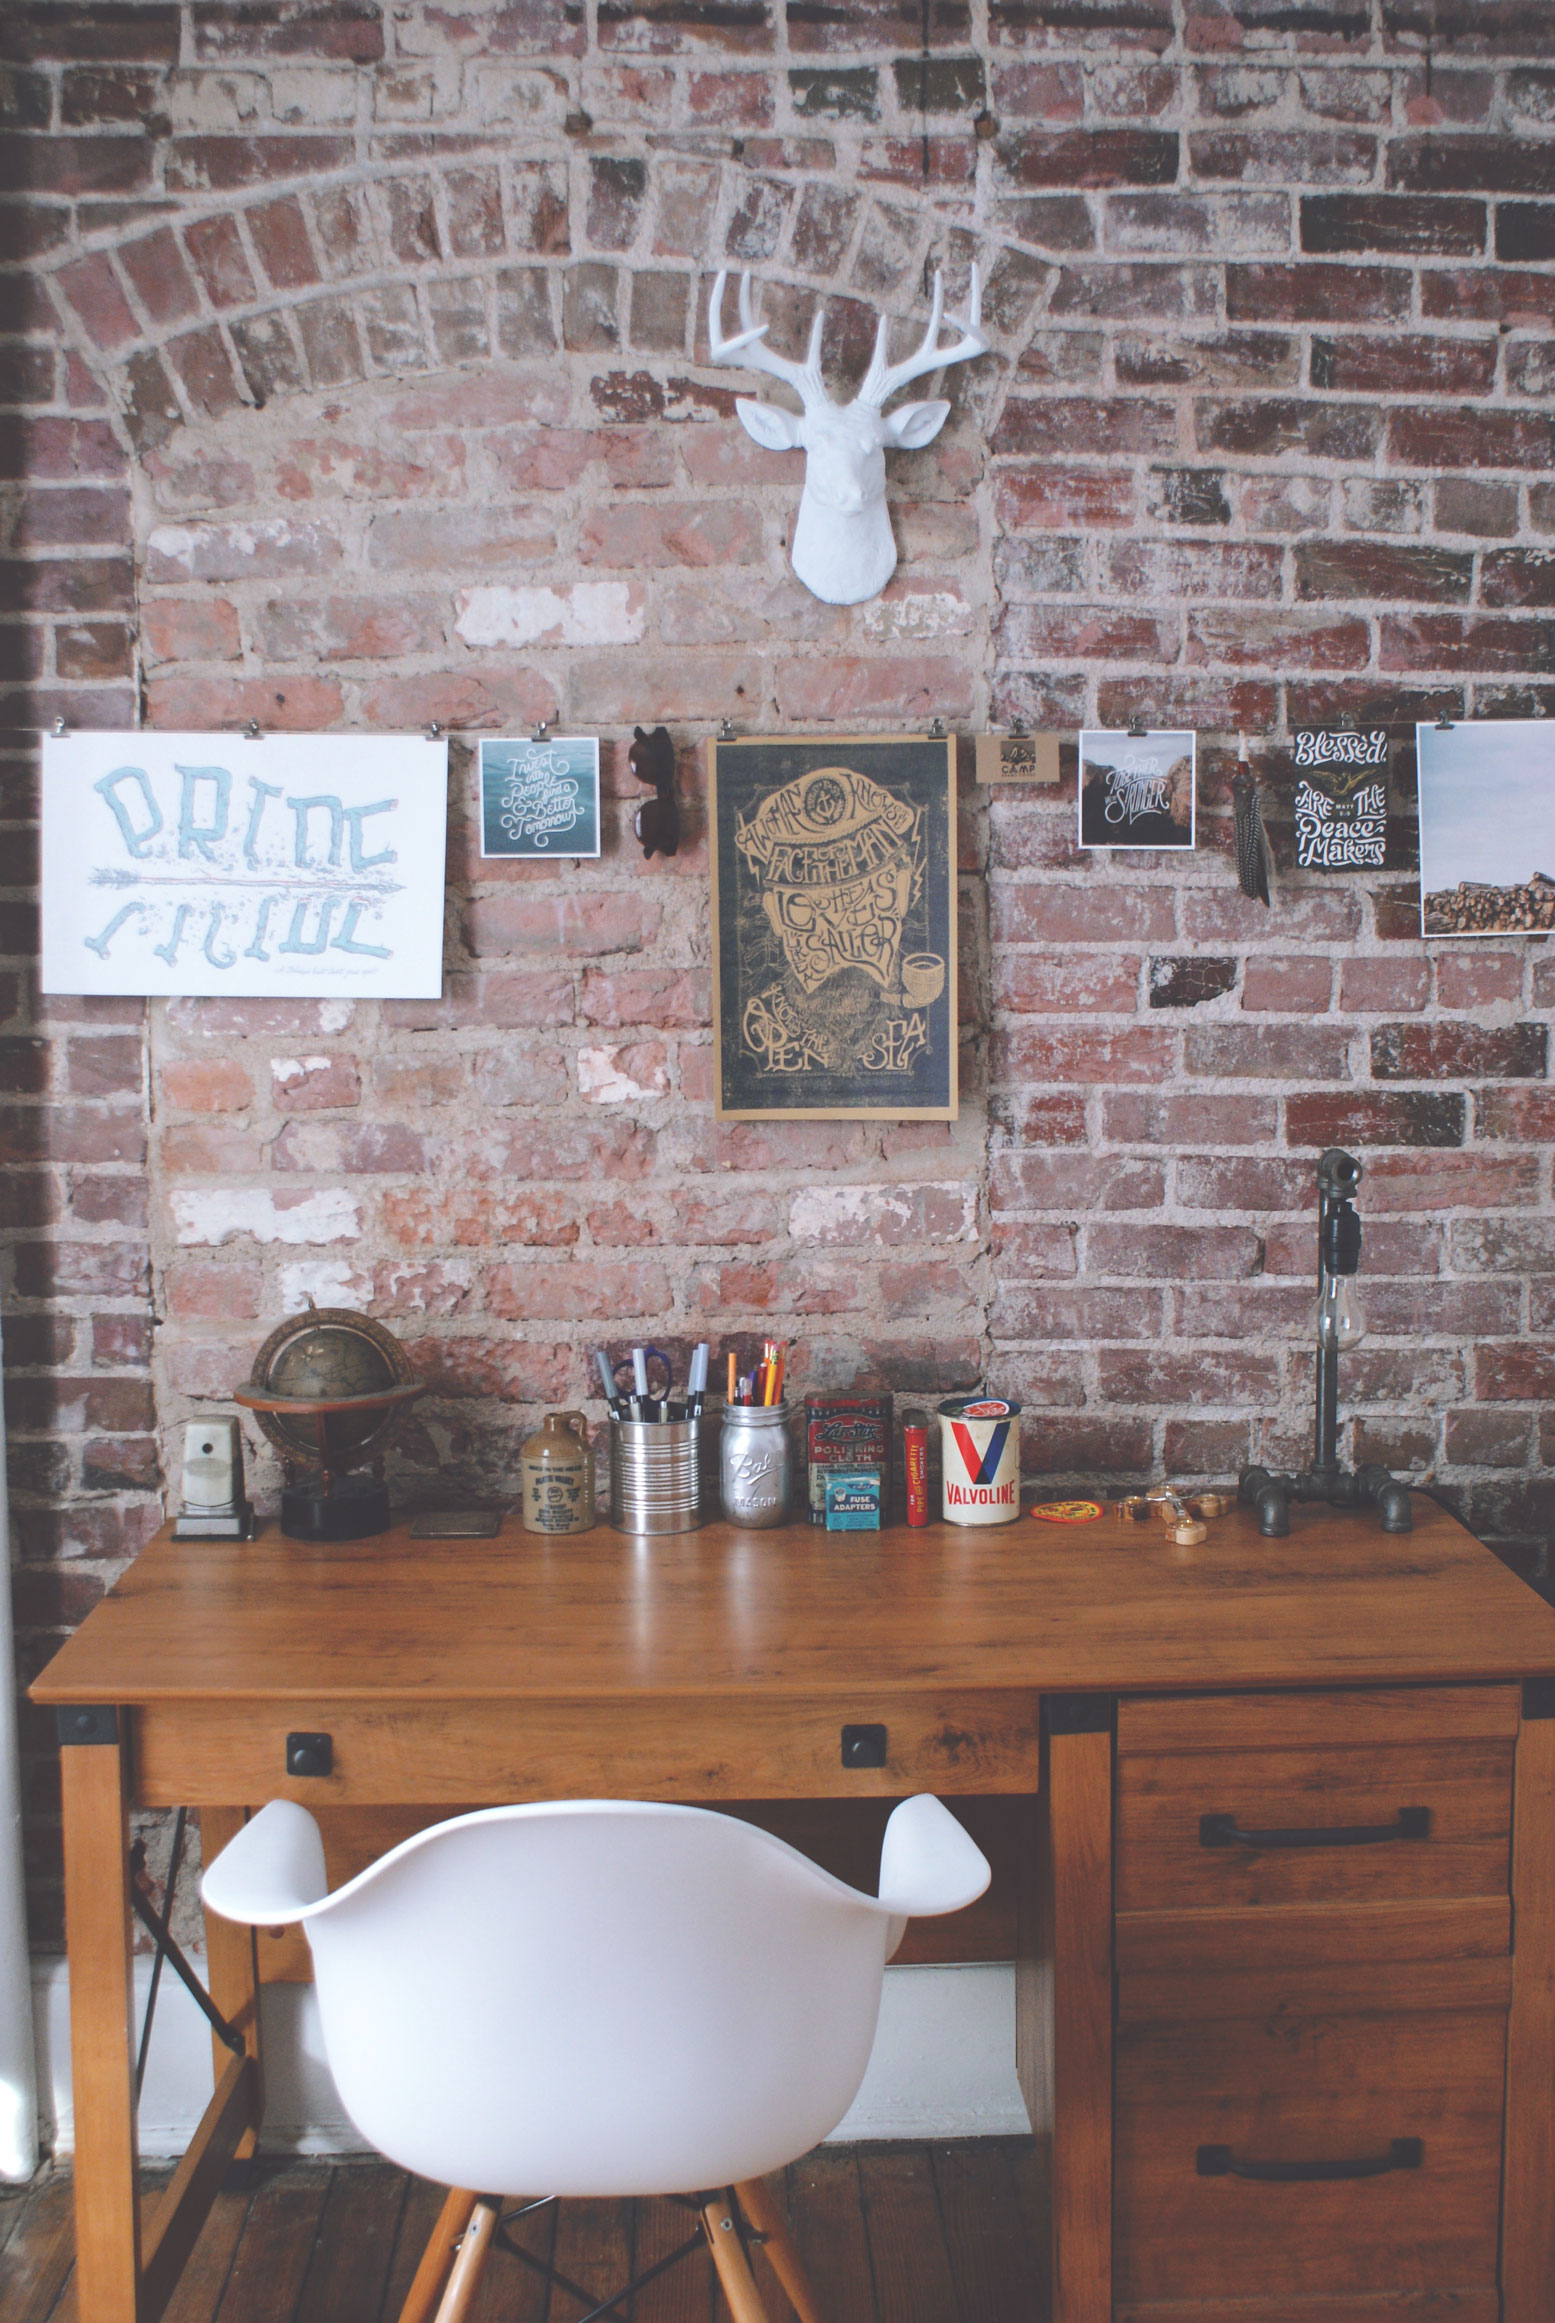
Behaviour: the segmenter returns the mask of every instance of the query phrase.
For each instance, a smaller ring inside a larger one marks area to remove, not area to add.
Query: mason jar
[[[790,1447],[787,1404],[767,1405],[727,1405],[723,1408],[720,1441],[720,1480],[722,1512],[729,1522],[744,1529],[778,1526],[787,1521],[790,1492]]]

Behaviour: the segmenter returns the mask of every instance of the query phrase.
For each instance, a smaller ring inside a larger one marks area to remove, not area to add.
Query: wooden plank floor
[[[788,2212],[828,2323],[1046,2323],[1046,2296],[1036,2283],[1046,2192],[1042,2147],[1034,2139],[992,2138],[933,2144],[899,2142],[819,2148],[785,2174]],[[377,2162],[261,2163],[252,2187],[219,2198],[166,2315],[166,2323],[394,2323],[439,2207],[440,2192]],[[69,2171],[49,2169],[25,2189],[0,2189],[0,2323],[79,2323],[73,2280]],[[601,2298],[687,2236],[689,2215],[665,2203],[577,2202],[541,2209],[519,2230],[526,2245]],[[499,2249],[488,2269],[472,2323],[574,2323],[582,2308]],[[707,2255],[701,2251],[638,2295],[632,2323],[730,2323]],[[791,2323],[791,2312],[758,2253],[757,2264],[775,2323]],[[146,2192],[153,2201],[168,2173],[146,2173]]]

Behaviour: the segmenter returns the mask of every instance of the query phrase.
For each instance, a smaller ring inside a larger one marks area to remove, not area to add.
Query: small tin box
[[[876,1396],[847,1392],[813,1392],[805,1396],[806,1503],[809,1522],[818,1527],[826,1525],[826,1479],[832,1472],[877,1467],[884,1480],[889,1474],[892,1404],[890,1395]],[[889,1497],[882,1491],[882,1516]]]
[[[825,1483],[825,1526],[830,1531],[880,1529],[882,1492],[880,1468],[839,1469],[828,1472]]]

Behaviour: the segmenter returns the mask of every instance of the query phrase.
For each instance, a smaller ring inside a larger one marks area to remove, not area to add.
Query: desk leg
[[[218,2010],[243,2038],[246,2053],[253,2062],[253,2119],[257,2126],[263,2111],[257,1966],[256,1930],[205,1914],[208,1988]],[[244,1808],[201,1808],[200,1813],[202,1860],[208,1865],[241,1829],[247,1816]],[[235,2160],[251,2160],[258,2149],[258,2126],[247,2129],[235,2150]],[[225,2045],[213,2034],[213,2055],[218,2085],[231,2059]]]
[[[140,2255],[128,1852],[128,1826],[123,1743],[118,1737],[62,1748],[63,1833],[75,2136],[76,2279],[78,2312],[93,2323],[136,2323]]]
[[[1017,2052],[1022,2087],[1035,2129],[1048,2137],[1051,2156],[1051,2323],[1111,2323],[1112,2161],[1112,1749],[1110,1701],[1092,1714],[1105,1723],[1061,1731],[1055,1700],[1053,1727],[1045,1736],[1041,1788],[1035,1801],[1026,1868],[1017,1972]],[[1075,1698],[1083,1721],[1091,1698]]]
[[[1555,2076],[1555,1717],[1529,1715],[1526,1701],[1516,1755],[1512,1880],[1515,1915],[1514,1983],[1509,2028],[1505,2145],[1502,2281],[1504,2323],[1546,2323],[1555,2293]]]

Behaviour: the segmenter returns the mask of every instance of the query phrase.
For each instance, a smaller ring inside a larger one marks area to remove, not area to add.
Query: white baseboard
[[[1014,2070],[1014,1971],[1007,1965],[888,1968],[876,2043],[861,2091],[834,2139],[939,2138],[1024,2133],[1030,2126]],[[367,2150],[341,2109],[322,2052],[312,1985],[271,1985],[262,1992],[266,2077],[265,2151],[314,2155],[351,2154]],[[212,2090],[212,2051],[207,2022],[171,1973],[164,1971],[140,2112],[140,2150],[148,2160],[181,2154]],[[70,2079],[68,1984],[63,1960],[34,1963],[33,1978],[41,2136],[58,2156],[73,2151],[74,2127]],[[143,2009],[151,1963],[136,1961],[137,2004]]]

